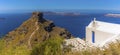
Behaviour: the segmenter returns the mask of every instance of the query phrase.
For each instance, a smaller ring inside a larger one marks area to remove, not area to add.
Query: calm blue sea
[[[58,26],[65,28],[75,36],[77,37],[84,38],[85,36],[85,28],[93,19],[95,17],[98,19],[96,20],[102,21],[114,23],[120,24],[120,18],[109,17],[103,16],[106,14],[102,13],[104,14],[100,13],[96,14],[98,13],[92,14],[93,13],[89,14],[91,13],[77,16],[69,16],[65,15],[67,16],[63,15],[44,15],[44,18],[54,21],[54,23]],[[30,18],[31,14],[25,13],[23,14],[0,14],[0,18],[3,18],[1,19],[0,20],[0,36],[4,35],[18,27],[25,21],[29,18]]]

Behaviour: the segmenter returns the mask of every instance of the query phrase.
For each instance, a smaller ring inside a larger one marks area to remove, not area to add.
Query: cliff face
[[[23,23],[21,26],[14,30],[10,32],[3,38],[6,42],[8,45],[8,46],[11,45],[16,45],[14,46],[19,45],[17,46],[22,45],[27,45],[31,47],[32,46],[34,46],[34,44],[37,44],[42,42],[48,39],[48,38],[55,37],[61,37],[69,39],[69,38],[73,37],[66,29],[55,26],[53,22],[48,20],[45,20],[43,17],[43,13],[39,12],[33,12],[31,18]]]

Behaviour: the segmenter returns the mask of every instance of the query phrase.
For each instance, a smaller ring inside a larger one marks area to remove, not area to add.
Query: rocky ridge
[[[36,44],[39,44],[44,41],[52,37],[62,37],[66,39],[71,39],[69,38],[74,37],[70,34],[71,33],[66,30],[67,29],[61,28],[57,26],[51,21],[47,20],[43,18],[43,13],[41,12],[33,12],[31,18],[28,20],[24,22],[23,23],[21,26],[10,32],[3,38],[6,42],[8,45],[8,46],[11,45],[18,46],[22,45],[26,45],[30,47],[32,47]]]

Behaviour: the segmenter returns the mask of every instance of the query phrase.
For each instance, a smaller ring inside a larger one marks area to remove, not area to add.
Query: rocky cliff
[[[73,37],[66,29],[62,28],[61,28],[57,26],[51,21],[47,20],[43,18],[43,13],[41,12],[33,12],[31,18],[28,20],[24,22],[23,23],[21,26],[10,32],[3,38],[6,42],[8,46],[11,45],[18,46],[22,45],[26,45],[30,47],[33,47],[35,43],[36,44],[40,43],[52,37],[62,37],[68,39],[72,37]]]

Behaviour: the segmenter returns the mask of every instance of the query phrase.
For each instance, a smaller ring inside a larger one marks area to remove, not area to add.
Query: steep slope
[[[48,20],[45,20],[43,17],[43,13],[39,12],[33,12],[31,18],[23,23],[21,26],[14,30],[8,33],[4,38],[4,39],[9,47],[9,45],[19,46],[22,45],[26,45],[30,48],[34,46],[34,44],[37,44],[42,42],[48,39],[49,38],[54,37],[58,36],[56,37],[61,37],[69,39],[69,38],[73,37],[66,29],[55,26],[53,22]]]

